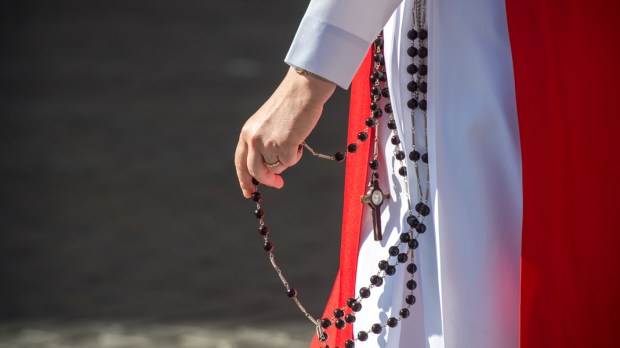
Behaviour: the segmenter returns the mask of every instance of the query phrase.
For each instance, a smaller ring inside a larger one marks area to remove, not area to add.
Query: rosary
[[[382,32],[372,45],[373,53],[373,67],[370,76],[371,89],[370,100],[370,115],[365,121],[365,127],[358,134],[356,142],[349,144],[345,152],[338,152],[331,156],[318,153],[305,143],[301,144],[316,157],[342,162],[347,156],[355,153],[359,144],[370,139],[373,143],[372,157],[368,165],[372,172],[369,176],[368,191],[360,197],[361,203],[370,207],[373,223],[373,232],[374,240],[383,240],[380,209],[385,200],[390,198],[389,192],[385,192],[379,187],[378,132],[381,119],[385,112],[388,116],[387,126],[391,131],[391,142],[394,146],[393,158],[399,167],[396,171],[403,180],[409,213],[404,218],[409,228],[401,233],[397,243],[388,249],[389,257],[378,262],[378,272],[370,277],[368,285],[359,289],[358,296],[349,298],[345,307],[333,309],[333,317],[317,319],[310,314],[299,300],[297,290],[290,286],[275,260],[273,243],[269,241],[270,230],[265,221],[264,212],[261,208],[262,195],[258,190],[259,181],[252,179],[256,188],[251,198],[256,204],[254,215],[259,221],[259,233],[264,239],[263,249],[268,253],[270,261],[284,286],[287,294],[316,328],[316,333],[320,342],[326,342],[328,337],[326,330],[333,327],[340,330],[356,321],[356,314],[362,310],[363,300],[370,297],[372,289],[383,286],[384,278],[395,275],[397,265],[408,263],[405,270],[411,275],[406,284],[408,291],[404,300],[405,304],[396,316],[389,317],[386,322],[373,324],[370,329],[359,331],[353,339],[346,340],[344,347],[349,348],[355,347],[356,341],[366,341],[370,334],[379,334],[383,331],[397,326],[398,322],[410,316],[410,307],[417,301],[413,293],[417,286],[414,276],[418,268],[414,262],[414,250],[419,247],[418,237],[426,231],[425,219],[431,212],[429,203],[430,185],[430,176],[428,162],[427,107],[427,81],[428,67],[425,60],[429,53],[425,43],[428,36],[425,20],[425,0],[415,0],[413,8],[413,28],[406,33],[410,43],[407,53],[411,60],[406,70],[412,77],[406,88],[410,93],[410,98],[407,102],[411,119],[411,149],[408,156],[398,134],[398,129],[391,105],[383,50],[384,42]],[[410,192],[408,177],[408,163],[413,167],[416,176],[418,197],[415,206]],[[423,135],[415,130],[415,120],[420,114],[423,118]],[[420,178],[420,162],[425,172],[426,184],[423,190]],[[374,136],[369,136],[369,131],[374,128]],[[328,344],[323,348],[330,348]]]

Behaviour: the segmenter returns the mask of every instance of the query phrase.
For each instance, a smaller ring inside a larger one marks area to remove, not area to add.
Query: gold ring
[[[264,162],[264,165],[268,168],[273,168],[278,166],[281,165],[281,164],[280,160],[278,160],[274,163],[270,163]]]

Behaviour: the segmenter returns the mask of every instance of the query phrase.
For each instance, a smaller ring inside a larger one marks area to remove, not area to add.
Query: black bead
[[[383,97],[388,98],[390,97],[389,89],[388,88],[384,88],[381,93]]]
[[[379,81],[383,82],[387,81],[387,77],[386,73],[385,73],[381,71],[378,72],[378,77]]]
[[[413,81],[410,81],[407,85],[407,87],[408,91],[413,92],[414,92],[418,89],[418,85],[417,82]]]
[[[358,301],[354,298],[351,298],[347,299],[347,307],[351,308],[355,302],[356,302]]]
[[[426,230],[426,226],[422,223],[421,223],[416,227],[416,231],[421,234],[422,232],[423,234]]]
[[[392,256],[397,256],[400,252],[399,248],[397,246],[393,246],[388,249],[389,250],[389,254]]]
[[[321,327],[325,329],[331,327],[332,323],[329,318],[323,318],[321,321]]]
[[[355,322],[356,320],[356,316],[354,314],[350,313],[346,315],[345,320],[347,323],[351,324]]]
[[[368,335],[367,332],[363,331],[359,331],[357,335],[358,340],[364,342],[362,341],[366,341],[368,339]]]
[[[406,176],[407,174],[407,168],[404,166],[403,166],[399,168],[398,173],[402,176]]]
[[[419,224],[419,220],[413,215],[409,215],[408,217],[407,215],[407,223],[413,228],[414,228]]]
[[[357,150],[357,144],[353,143],[352,143],[347,146],[347,151],[351,153],[355,153]]]
[[[407,281],[406,286],[409,290],[415,290],[417,288],[417,284],[413,279],[409,279],[411,280]]]
[[[378,179],[379,177],[379,173],[375,172],[373,172],[372,175],[375,179]]]
[[[410,40],[415,40],[418,36],[418,32],[414,29],[412,29],[408,31],[407,36]]]
[[[368,134],[365,132],[360,132],[357,137],[361,142],[362,140],[362,142],[367,140],[368,138]]]
[[[362,287],[361,289],[360,287],[359,293],[361,298],[368,298],[371,294],[370,289],[366,287]]]
[[[380,277],[376,275],[374,275],[370,277],[370,283],[376,287],[378,287],[382,285],[383,283],[383,279]]]
[[[415,296],[410,294],[405,297],[405,302],[410,305],[413,305],[416,301],[416,300]]]
[[[419,71],[420,75],[425,76],[427,75],[428,71],[428,66],[423,64],[419,66]]]
[[[418,161],[420,158],[421,157],[419,152],[415,150],[412,150],[409,155],[409,159],[412,161]]]
[[[388,121],[387,125],[389,129],[394,130],[396,129],[396,125],[395,120],[392,120]]]
[[[377,170],[380,166],[380,162],[376,160],[371,160],[369,163],[369,167],[373,170]]]
[[[323,332],[323,335],[319,337],[318,336],[319,341],[323,342],[327,341],[327,340],[329,336],[327,333],[328,332]]]
[[[405,157],[405,153],[402,151],[397,151],[395,154],[395,158],[400,161],[404,159]]]
[[[424,82],[424,81],[419,84],[419,88],[422,93],[426,93],[427,91],[427,82]]]
[[[367,118],[365,122],[366,126],[371,127],[375,126],[376,122],[373,118]]]
[[[253,185],[257,186],[258,185],[261,183],[259,181],[252,177],[252,181]]]
[[[423,159],[421,160],[425,163],[428,163],[428,153],[424,153],[426,154],[423,154],[421,158]]]
[[[428,50],[427,48],[422,46],[422,47],[419,48],[418,53],[419,57],[424,58],[428,56]]]
[[[402,308],[399,312],[399,314],[401,318],[405,318],[409,317],[410,313],[408,309],[406,308]]]
[[[379,47],[383,46],[384,42],[384,41],[383,37],[377,37],[374,42],[375,46],[379,46]]]
[[[418,214],[424,205],[424,203],[420,202],[416,204],[414,208],[417,213],[418,211]]]
[[[409,64],[407,67],[407,72],[411,75],[412,75],[418,72],[419,69],[418,68],[415,64]]]
[[[376,118],[377,119],[381,117],[383,113],[381,109],[376,109],[378,110],[373,110],[372,113],[372,117]]]
[[[416,47],[411,46],[411,47],[408,48],[407,53],[412,58],[418,55],[418,51]]]
[[[395,274],[396,273],[396,269],[395,266],[391,265],[386,268],[385,273],[389,276],[391,276]]]
[[[370,104],[370,108],[371,110],[375,110],[379,109],[379,107],[378,103],[374,102],[371,102]]]
[[[351,308],[354,312],[358,312],[361,311],[362,307],[362,304],[359,302],[355,302]]]
[[[418,104],[418,101],[414,98],[412,98],[408,100],[407,105],[410,109],[414,109],[417,108]]]
[[[290,298],[294,298],[297,294],[297,292],[295,288],[289,288],[286,292],[288,297]]]
[[[338,152],[334,154],[334,159],[339,162],[343,161],[345,159],[345,155],[341,152]]]
[[[428,31],[425,29],[420,29],[419,32],[419,38],[422,40],[426,40],[424,39],[428,38]]]
[[[268,226],[266,225],[261,225],[259,228],[259,234],[265,236],[269,235],[270,230]]]
[[[422,208],[421,207],[420,214],[423,216],[427,216],[429,215],[431,210],[430,207],[425,204]]]
[[[272,243],[268,241],[264,243],[263,248],[265,251],[269,252],[273,251],[274,247]]]
[[[418,240],[416,239],[411,239],[408,244],[409,248],[414,250],[418,248],[419,244]]]
[[[378,73],[377,75],[375,71],[374,73],[370,74],[369,79],[370,83],[372,84],[376,84],[378,81]]]
[[[265,214],[263,210],[261,209],[256,209],[254,212],[254,216],[259,219],[263,217],[264,217]]]
[[[375,85],[376,86],[372,86],[371,90],[371,94],[374,95],[379,95],[381,92],[381,88],[379,86]]]
[[[338,318],[342,318],[344,315],[344,311],[341,309],[339,308],[334,310],[334,317]]]
[[[383,54],[379,53],[375,53],[373,56],[373,61],[382,65],[384,64],[384,58]]]
[[[409,242],[411,238],[409,233],[407,232],[403,233],[402,233],[399,238],[402,243],[407,243]]]
[[[393,145],[397,145],[400,144],[400,140],[398,136],[397,135],[393,135],[391,138],[391,142]]]
[[[376,101],[377,101],[381,99],[381,95],[379,94],[372,94],[371,92],[370,99]]]
[[[372,325],[371,330],[374,334],[378,334],[381,333],[382,329],[383,328],[381,324],[377,323]]]
[[[408,258],[408,255],[405,253],[400,253],[397,257],[397,259],[399,263],[403,263],[407,262]]]
[[[344,320],[340,319],[337,319],[335,323],[335,327],[338,329],[342,329],[346,326],[346,322]]]
[[[385,270],[389,265],[388,261],[384,260],[380,260],[378,264],[378,268],[381,270]]]
[[[387,321],[387,325],[391,328],[393,328],[397,326],[398,324],[398,319],[393,317],[390,317]]]
[[[355,346],[355,342],[352,340],[348,340],[346,341],[345,342],[345,348],[354,348]]]
[[[411,263],[407,265],[407,272],[411,274],[415,273],[417,270],[417,266],[413,263]]]
[[[262,199],[262,195],[258,192],[253,192],[251,196],[251,199],[255,202],[260,202]]]
[[[427,101],[424,99],[423,99],[419,101],[419,106],[421,110],[426,111],[427,109]]]
[[[392,105],[388,103],[384,107],[384,109],[386,113],[391,114],[393,111]]]

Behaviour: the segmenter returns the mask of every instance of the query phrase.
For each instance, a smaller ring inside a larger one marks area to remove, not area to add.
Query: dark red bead
[[[405,297],[405,302],[410,305],[413,305],[416,301],[416,300],[415,296],[410,294]]]
[[[412,98],[408,100],[407,105],[410,109],[414,109],[417,108],[418,104],[418,101],[414,98]]]
[[[387,125],[389,129],[394,130],[396,129],[396,124],[394,120],[390,120]]]
[[[386,323],[388,327],[393,328],[397,326],[398,324],[398,319],[393,317],[390,317],[387,321]]]
[[[385,270],[389,265],[388,261],[384,260],[380,260],[378,264],[378,268],[381,270]]]
[[[419,32],[419,36],[420,40],[424,40],[428,38],[428,31],[425,29],[420,29]]]
[[[381,88],[378,86],[376,85],[371,88],[371,94],[373,95],[377,95],[381,94]]]
[[[422,93],[426,93],[427,91],[427,82],[421,82],[419,86],[419,88]]]
[[[410,81],[407,85],[407,87],[408,91],[413,92],[414,92],[418,89],[418,85],[417,82],[413,81]]]
[[[345,342],[345,348],[354,348],[355,346],[355,342],[352,340],[348,340],[346,341]]]
[[[375,46],[382,47],[384,43],[384,41],[383,37],[380,36],[375,39],[374,44]]]
[[[274,248],[273,244],[270,242],[268,241],[264,243],[263,248],[264,250],[268,252],[272,252]]]
[[[380,166],[380,162],[376,160],[371,160],[369,163],[369,165],[370,169],[375,170],[377,170]]]
[[[417,270],[417,266],[413,263],[411,263],[407,265],[407,272],[411,274],[414,274]]]
[[[398,173],[402,176],[406,176],[407,174],[407,168],[404,166],[403,166],[399,168]]]
[[[359,135],[357,136],[360,141],[362,141],[362,142],[367,140],[368,138],[368,134],[365,132],[361,132],[357,134]]]
[[[354,298],[348,298],[346,304],[347,302],[347,307],[352,308],[350,307],[354,306],[352,305],[358,301]]]
[[[297,294],[297,292],[295,288],[289,288],[287,291],[287,296],[290,298],[294,298]]]
[[[410,313],[408,309],[406,308],[402,308],[399,312],[399,314],[401,318],[405,318],[409,317]]]
[[[361,311],[362,307],[362,304],[359,302],[355,302],[351,308],[354,312],[358,312]]]
[[[263,210],[261,209],[256,209],[254,212],[254,216],[259,219],[263,217],[264,217],[265,214]]]
[[[388,98],[390,97],[389,89],[388,88],[384,88],[381,93],[383,97]]]
[[[269,235],[270,230],[268,226],[263,224],[259,228],[259,234],[265,236]]]
[[[419,74],[423,76],[426,76],[428,72],[428,66],[423,64],[419,66]]]
[[[332,324],[331,320],[327,318],[323,318],[321,321],[321,327],[325,329],[330,328]]]
[[[343,161],[345,159],[345,155],[341,152],[338,152],[334,154],[334,159],[339,162]]]
[[[381,109],[377,109],[377,110],[372,111],[372,117],[376,118],[377,119],[381,117],[383,112],[382,111]]]
[[[351,324],[355,322],[356,320],[356,316],[354,314],[350,313],[346,315],[345,320],[347,323]]]
[[[400,140],[398,136],[397,135],[393,135],[391,138],[391,142],[393,145],[397,145],[400,144]]]
[[[370,105],[370,109],[373,110],[377,110],[379,107],[378,103],[374,102],[371,102]]]
[[[397,246],[393,246],[388,249],[390,255],[393,256],[397,256],[400,252],[398,247]]]
[[[344,320],[340,319],[337,319],[335,323],[335,327],[338,329],[342,329],[346,326],[346,322]]]
[[[421,234],[425,232],[426,231],[426,227],[425,224],[421,223],[416,227],[416,231]]]
[[[411,238],[409,233],[407,232],[403,233],[402,233],[399,238],[402,243],[407,243],[409,242]]]
[[[396,269],[395,266],[391,265],[387,267],[385,271],[386,275],[391,276],[395,274],[396,273]]]
[[[416,47],[415,47],[412,46],[407,49],[407,54],[412,58],[418,55],[418,51]]]
[[[403,263],[407,262],[408,258],[408,255],[405,253],[400,253],[397,257],[397,259],[399,263]]]
[[[424,163],[428,163],[428,153],[424,153],[426,154],[423,154],[421,158]]]
[[[409,290],[415,290],[417,288],[417,284],[413,279],[409,279],[411,280],[407,281],[406,286]]]
[[[368,335],[367,332],[363,331],[359,331],[357,335],[358,340],[364,342],[362,341],[366,341],[368,339]]]
[[[368,298],[371,294],[370,289],[366,287],[362,287],[361,289],[360,287],[359,293],[361,298]]]
[[[262,195],[258,192],[253,192],[251,198],[254,202],[260,202],[262,199]]]
[[[420,47],[418,51],[418,53],[419,57],[424,58],[428,56],[428,49],[425,47]]]
[[[344,315],[344,311],[341,309],[339,308],[334,310],[334,317],[338,318],[342,318]]]
[[[408,31],[407,36],[410,40],[415,40],[418,36],[418,32],[414,29],[412,29]]]
[[[390,104],[386,104],[384,107],[385,112],[389,114],[393,112],[392,105]]]
[[[416,239],[411,239],[408,244],[409,248],[414,250],[418,248],[419,244],[418,240]]]
[[[419,69],[418,68],[415,64],[412,63],[407,66],[407,72],[411,75],[413,75],[418,72]]]
[[[397,151],[395,154],[395,158],[400,161],[402,161],[405,157],[405,153],[402,151]]]
[[[258,185],[260,184],[259,181],[258,181],[254,178],[252,176],[252,181],[253,185],[257,186]]]
[[[419,101],[419,108],[424,111],[428,110],[427,109],[427,101],[423,99]]]
[[[383,284],[383,280],[380,276],[374,275],[370,277],[370,283],[376,287],[378,287],[382,285]]]
[[[377,323],[378,324],[374,324],[371,326],[371,330],[374,334],[378,334],[381,333],[382,329],[383,328],[381,324]]]
[[[417,161],[419,160],[421,156],[419,152],[415,150],[413,151],[411,151],[409,155],[409,159],[412,161]]]
[[[357,148],[357,144],[353,143],[352,143],[347,146],[347,151],[351,153],[355,153],[356,152],[358,147]]]
[[[367,118],[365,122],[366,126],[371,127],[375,126],[376,122],[373,118]]]

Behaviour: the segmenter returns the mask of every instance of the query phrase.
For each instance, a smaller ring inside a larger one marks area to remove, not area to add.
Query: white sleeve
[[[402,0],[312,0],[302,20],[285,60],[287,64],[307,70],[334,82],[344,89],[348,88],[353,77],[371,44]]]

